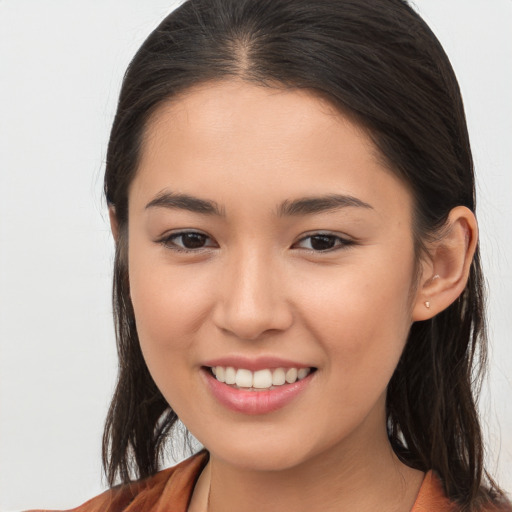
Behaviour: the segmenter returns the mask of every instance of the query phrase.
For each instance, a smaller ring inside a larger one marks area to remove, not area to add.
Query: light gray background
[[[110,287],[113,247],[101,192],[106,144],[123,72],[141,41],[175,5],[171,0],[0,0],[0,475],[0,509],[6,511],[27,508],[71,508],[103,490],[100,473],[100,444],[102,428],[116,373],[116,358],[111,318]],[[489,308],[492,346],[490,379],[481,404],[488,445],[490,467],[508,491],[512,490],[512,205],[512,0],[416,0],[416,4],[442,42],[458,74],[465,102],[478,177],[479,215],[484,262],[490,289]]]

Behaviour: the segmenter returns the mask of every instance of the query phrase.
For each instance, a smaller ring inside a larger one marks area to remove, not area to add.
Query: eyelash
[[[311,240],[315,238],[323,237],[334,241],[335,246],[324,250],[316,250],[312,248],[303,249],[312,254],[321,254],[334,252],[343,249],[345,249],[355,244],[355,241],[330,233],[316,232],[302,238],[293,244],[292,248],[297,245],[307,240]],[[180,231],[182,232],[173,233],[164,237],[157,241],[166,248],[181,253],[193,253],[198,254],[203,252],[209,248],[215,246],[205,246],[194,249],[183,247],[176,244],[175,240],[186,235],[197,235],[201,237],[205,240],[211,240],[210,237],[200,232],[194,231]]]

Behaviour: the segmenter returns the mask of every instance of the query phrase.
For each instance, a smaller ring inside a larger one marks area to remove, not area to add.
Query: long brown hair
[[[264,86],[311,89],[351,116],[367,129],[387,166],[409,185],[415,200],[415,237],[419,259],[423,241],[443,226],[451,209],[461,204],[475,211],[473,164],[460,90],[450,62],[434,34],[414,10],[403,0],[188,0],[172,13],[148,36],[126,71],[109,142],[105,178],[105,193],[109,205],[115,208],[120,230],[115,257],[113,299],[119,359],[119,377],[105,426],[103,442],[103,462],[110,486],[119,478],[123,482],[153,474],[159,469],[162,453],[177,418],[150,376],[140,349],[129,292],[127,250],[128,188],[137,170],[143,134],[149,117],[163,102],[198,83],[234,77]],[[466,288],[457,301],[433,319],[413,324],[403,355],[387,388],[387,411],[389,439],[399,457],[410,466],[424,471],[433,469],[441,476],[447,495],[460,504],[462,510],[479,510],[485,503],[496,502],[504,496],[483,468],[484,450],[475,402],[486,358],[483,279],[477,247]]]

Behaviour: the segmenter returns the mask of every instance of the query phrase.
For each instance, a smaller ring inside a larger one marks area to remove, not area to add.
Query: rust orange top
[[[208,459],[207,453],[202,451],[171,468],[165,469],[146,479],[129,484],[115,487],[105,492],[68,512],[186,512],[196,482]],[[411,512],[457,512],[457,506],[445,496],[440,479],[430,470],[425,477]],[[48,511],[32,511],[36,512],[50,512]]]

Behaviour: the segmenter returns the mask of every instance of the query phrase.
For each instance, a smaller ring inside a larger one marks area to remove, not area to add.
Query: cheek
[[[192,267],[173,268],[160,258],[153,255],[154,251],[145,251],[135,244],[136,249],[130,252],[129,278],[130,282],[130,292],[135,314],[138,335],[143,353],[151,372],[168,362],[168,358],[193,359],[194,335],[200,328],[208,314],[207,298],[212,295],[205,287],[208,283],[199,272],[193,271]],[[158,375],[154,375],[156,381]]]
[[[207,306],[204,302],[209,293],[198,293],[198,287],[201,280],[197,274],[189,271],[171,273],[167,265],[139,265],[135,257],[130,264],[130,276],[131,296],[134,309],[138,335],[143,356],[153,380],[169,404],[184,422],[193,424],[194,412],[188,397],[202,393],[195,378],[190,370],[197,364],[198,356],[197,333],[207,315]]]
[[[134,279],[132,289],[132,300],[135,312],[137,327],[141,343],[147,339],[160,348],[177,348],[176,343],[188,344],[186,333],[193,333],[201,323],[203,312],[202,304],[197,292],[181,290],[177,293],[180,283],[175,280],[166,280],[158,276],[153,276],[146,274],[140,280]]]
[[[403,349],[411,324],[411,290],[414,273],[413,255],[405,251],[409,255],[398,259],[380,251],[378,257],[370,259],[363,265],[355,261],[331,273],[330,279],[320,275],[311,274],[303,281],[302,292],[303,316],[310,329],[329,355],[328,365],[339,370],[341,374],[354,376],[359,372],[363,381],[369,375],[387,375],[391,376]]]

